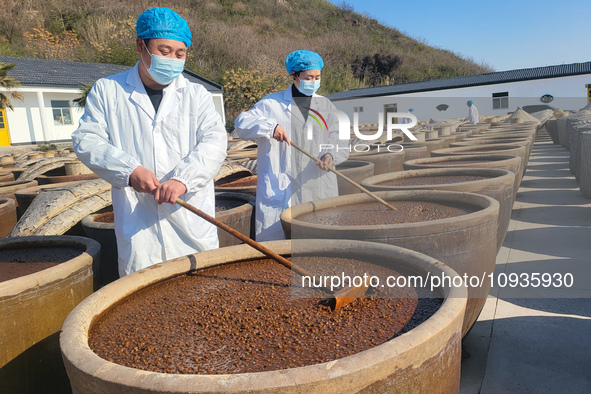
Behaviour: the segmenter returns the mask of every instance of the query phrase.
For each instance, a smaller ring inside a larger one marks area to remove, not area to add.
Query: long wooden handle
[[[290,262],[290,261],[253,240],[202,211],[195,207],[180,199],[176,199],[176,203],[192,212],[209,222],[234,236],[269,257],[288,268],[292,269],[302,276],[307,276],[311,278],[314,276],[312,275],[300,267]]]
[[[368,190],[336,169],[331,167],[327,167],[329,171],[334,173],[351,184],[377,201],[383,204],[389,208],[393,210],[397,210],[396,208],[372,192]],[[299,151],[318,163],[322,163],[322,161],[300,147],[291,141],[291,145]]]

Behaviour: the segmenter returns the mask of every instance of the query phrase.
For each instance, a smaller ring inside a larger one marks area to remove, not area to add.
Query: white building
[[[0,145],[14,145],[70,141],[72,132],[77,128],[78,122],[84,110],[76,106],[73,100],[81,96],[80,86],[84,83],[93,83],[99,79],[128,70],[132,67],[108,64],[86,63],[56,60],[23,58],[0,56],[0,62],[15,64],[9,75],[19,80],[22,85],[16,90],[23,95],[24,101],[12,100],[14,111],[7,109],[0,110]],[[213,96],[215,106],[225,124],[225,118],[222,87],[186,70],[182,73],[189,81],[203,85]]]
[[[591,62],[504,71],[470,76],[350,90],[333,94],[328,96],[338,109],[346,113],[352,120],[354,111],[359,113],[359,123],[378,123],[378,113],[397,112],[407,112],[411,107],[419,121],[434,119],[459,118],[468,116],[467,100],[473,100],[481,115],[504,115],[526,105],[546,104],[556,108],[567,110],[577,110],[587,105],[591,96]]]

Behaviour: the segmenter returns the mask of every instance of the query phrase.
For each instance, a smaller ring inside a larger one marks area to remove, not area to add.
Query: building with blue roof
[[[501,116],[513,111],[518,107],[530,105],[546,105],[567,110],[577,110],[588,104],[591,96],[591,62],[586,62],[495,72],[476,75],[349,90],[327,96],[340,110],[352,117],[355,112],[359,115],[359,123],[378,123],[378,112],[405,112],[411,107],[415,109],[414,114],[420,120],[466,117],[467,113],[467,100],[473,100],[481,115]]]

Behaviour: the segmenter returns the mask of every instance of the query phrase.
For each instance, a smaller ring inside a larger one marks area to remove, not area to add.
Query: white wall
[[[576,76],[507,83],[436,91],[346,100],[333,101],[336,107],[349,115],[352,119],[354,107],[363,107],[364,111],[359,116],[360,123],[378,123],[378,112],[383,111],[384,104],[397,104],[397,112],[406,112],[409,108],[413,108],[419,121],[466,117],[468,112],[466,101],[472,99],[477,107],[480,115],[503,115],[525,105],[542,104],[540,97],[546,94],[554,95],[554,100],[547,105],[568,110],[577,110],[587,105],[587,92],[586,85],[591,83],[591,75]],[[509,92],[509,108],[493,109],[492,93]],[[439,111],[435,108],[440,104],[446,104],[450,107],[445,111]]]
[[[225,126],[226,121],[225,112],[224,106],[223,95],[222,93],[221,93],[214,93],[213,95],[212,93],[215,108],[222,118],[222,120]]]
[[[72,100],[80,96],[80,91],[77,89],[64,89],[56,88],[38,89],[27,87],[22,87],[18,90],[23,94],[24,99],[23,102],[15,100],[11,101],[15,111],[7,110],[7,118],[9,126],[10,136],[12,144],[19,144],[42,143],[57,141],[69,140],[73,131],[76,129],[78,122],[82,114],[82,110],[74,105]],[[64,100],[70,102],[70,109],[72,124],[68,125],[56,125],[53,119],[51,100]],[[37,91],[42,93],[46,124],[45,131],[42,120]]]
[[[70,140],[71,138],[71,134],[75,131],[78,126],[79,120],[83,113],[83,109],[76,106],[72,101],[80,96],[81,94],[78,90],[75,94],[71,93],[44,93],[44,99],[45,111],[47,115],[47,119],[51,141]],[[56,124],[53,120],[53,114],[51,104],[51,100],[66,100],[70,102],[71,124]]]
[[[22,87],[18,89],[23,95],[25,101],[12,100],[14,111],[8,109],[6,111],[12,145],[19,144],[46,143],[60,141],[69,141],[72,134],[78,126],[79,121],[83,114],[83,109],[76,106],[72,101],[81,96],[80,89]],[[72,123],[67,125],[55,124],[51,104],[51,100],[69,100]],[[217,93],[212,95],[215,107],[225,124],[225,117],[223,97],[222,93]],[[46,125],[43,125],[37,92],[42,92]]]

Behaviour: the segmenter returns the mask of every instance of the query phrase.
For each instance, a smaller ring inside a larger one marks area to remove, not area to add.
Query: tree
[[[12,90],[21,85],[21,83],[15,78],[8,76],[9,71],[16,65],[0,62],[0,87],[4,88],[8,91],[8,95],[3,92],[0,92],[0,108],[4,109],[8,107],[12,110],[14,109],[10,99],[23,101],[23,95],[19,92]]]
[[[83,108],[85,107],[88,95],[94,84],[90,83],[81,83],[80,88],[81,96],[73,100],[73,101],[78,107]]]
[[[351,66],[352,72],[355,77],[371,86],[379,85],[384,83],[389,84],[394,76],[396,71],[402,63],[402,58],[397,55],[386,55],[374,54],[373,56],[369,55],[357,59]]]

